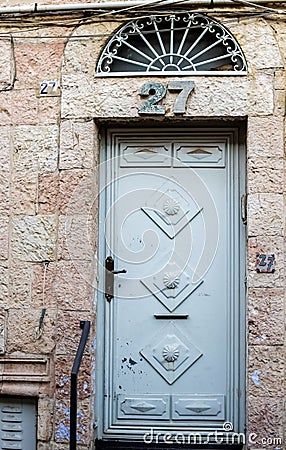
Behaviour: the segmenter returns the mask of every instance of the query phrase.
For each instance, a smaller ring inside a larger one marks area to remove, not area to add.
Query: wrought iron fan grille
[[[142,75],[146,73],[157,75],[173,75],[216,74],[246,74],[246,61],[241,49],[236,40],[226,28],[216,21],[204,15],[197,13],[182,13],[177,15],[161,16],[154,16],[129,22],[118,31],[107,44],[99,59],[96,71],[98,75]]]

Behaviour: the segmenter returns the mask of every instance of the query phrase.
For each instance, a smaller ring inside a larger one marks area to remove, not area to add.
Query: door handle
[[[105,261],[105,297],[108,302],[110,302],[114,297],[114,275],[125,273],[127,273],[127,270],[125,269],[118,270],[114,270],[114,261],[112,257],[108,256]]]
[[[111,273],[115,275],[117,274],[126,273],[127,273],[127,270],[125,269],[121,269],[123,270],[112,270]]]

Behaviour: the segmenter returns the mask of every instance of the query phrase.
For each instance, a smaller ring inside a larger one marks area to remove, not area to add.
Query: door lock
[[[114,275],[127,273],[127,270],[125,269],[118,270],[114,270],[114,261],[112,257],[108,256],[105,261],[105,297],[108,302],[110,302],[114,297]]]

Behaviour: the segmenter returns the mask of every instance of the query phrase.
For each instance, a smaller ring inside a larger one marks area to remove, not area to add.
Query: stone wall
[[[27,23],[21,30],[1,27],[0,46],[0,200],[0,316],[3,326],[0,365],[0,388],[2,394],[34,396],[39,399],[38,430],[38,450],[68,450],[69,394],[70,371],[80,336],[79,320],[92,320],[92,330],[79,376],[79,444],[82,449],[90,449],[93,436],[95,372],[94,360],[96,336],[95,323],[96,305],[94,301],[97,241],[97,167],[99,154],[97,124],[119,120],[126,123],[142,121],[138,114],[139,90],[146,77],[109,79],[94,78],[95,64],[111,33],[121,24],[116,21],[104,21],[77,26],[77,20],[70,17],[73,27],[66,22],[59,28],[51,25],[30,27]],[[219,18],[230,29],[242,47],[248,63],[248,77],[195,77],[196,88],[188,103],[184,120],[242,120],[246,123],[248,217],[247,238],[248,374],[247,396],[248,420],[247,431],[259,436],[249,447],[260,448],[278,447],[272,439],[285,437],[285,344],[284,203],[285,77],[284,64],[286,28],[282,18],[236,20],[234,12],[231,22],[219,14]],[[258,274],[255,269],[256,252],[275,253],[277,261],[275,273],[270,275]],[[58,95],[39,97],[39,82],[55,79],[61,87]],[[169,103],[165,119],[156,119],[155,123],[169,124],[176,120]],[[43,309],[46,309],[41,330],[39,326]]]

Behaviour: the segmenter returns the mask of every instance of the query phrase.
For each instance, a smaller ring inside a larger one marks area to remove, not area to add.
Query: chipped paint
[[[138,364],[137,362],[130,357],[129,360],[129,364],[132,366]]]
[[[56,430],[56,440],[69,440],[70,438],[70,430],[69,426],[65,425],[63,423],[59,423]]]
[[[61,441],[65,440],[69,441],[70,437],[70,420],[69,422],[70,416],[70,409],[64,406],[63,403],[59,403],[58,408],[57,407],[58,411],[59,414],[62,418],[60,423],[56,425],[55,436],[57,441]]]
[[[261,370],[255,370],[251,376],[251,378],[253,382],[257,387],[261,387],[264,391],[265,390],[267,389],[262,385],[261,384],[261,380],[260,382],[259,375],[261,374]]]
[[[64,407],[62,403],[59,403],[58,412],[63,416],[61,423],[58,424],[55,433],[57,441],[70,441],[70,408]],[[83,411],[77,411],[77,431],[76,438],[77,442],[82,444],[86,444],[87,440],[86,439],[87,432],[87,428],[85,424],[84,425],[85,416]]]
[[[64,397],[69,395],[69,388],[71,380],[69,376],[61,376],[57,384],[58,390],[58,394],[60,397]]]
[[[59,382],[59,386],[62,386],[66,383],[70,383],[71,379],[71,378],[67,376],[64,376],[60,378]]]
[[[258,310],[255,308],[254,307],[251,311],[251,314],[254,315],[258,316]]]
[[[258,337],[256,337],[255,341],[258,342],[263,342],[267,340],[267,339],[266,335],[263,334],[262,336]]]
[[[89,384],[88,383],[85,379],[82,386],[82,388],[84,393],[87,393],[88,391]]]
[[[58,408],[58,412],[59,412],[63,413],[68,419],[70,416],[70,409],[66,407],[63,407],[63,405],[64,404],[60,403]]]
[[[251,377],[252,379],[252,380],[256,386],[260,386],[260,383],[259,376],[261,372],[260,370],[255,370]]]
[[[127,368],[129,370],[133,373],[135,374],[136,373],[134,369],[135,365],[136,365],[139,363],[130,357],[123,357],[121,361],[121,369]],[[124,363],[125,365],[125,366],[123,365]],[[127,372],[122,372],[125,373]]]
[[[78,411],[77,416],[77,431],[76,438],[77,442],[79,442],[83,444],[86,444],[86,440],[85,436],[87,431],[86,426],[81,422],[83,421],[85,417],[83,412],[82,411]]]

